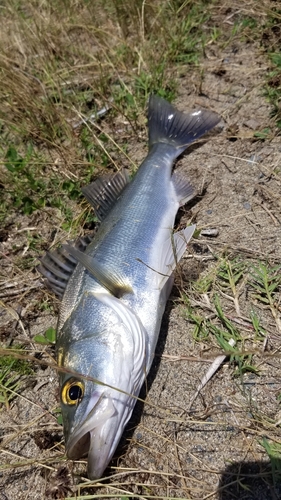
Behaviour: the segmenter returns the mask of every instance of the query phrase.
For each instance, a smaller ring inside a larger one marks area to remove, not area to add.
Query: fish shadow
[[[256,461],[250,462],[238,462],[228,465],[222,474],[220,481],[218,492],[218,496],[219,500],[277,500],[281,498],[281,460],[275,459],[275,462]]]

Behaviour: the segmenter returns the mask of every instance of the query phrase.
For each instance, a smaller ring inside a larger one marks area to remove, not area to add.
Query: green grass
[[[35,336],[33,340],[38,343],[41,344],[54,344],[56,340],[56,331],[53,327],[49,327],[44,333],[44,335],[39,334]]]
[[[5,405],[6,408],[9,409],[11,403],[18,395],[23,386],[22,381],[22,377],[32,375],[34,372],[29,362],[24,359],[17,359],[11,354],[6,356],[0,357],[0,408],[1,410],[1,405]],[[24,355],[24,349],[20,346],[18,346],[17,349],[18,354]]]
[[[196,308],[188,298],[189,294],[183,295],[183,300],[186,305],[186,317],[194,325],[193,336],[195,342],[209,342],[226,353],[236,368],[234,375],[242,376],[246,372],[260,373],[253,358],[256,350],[262,352],[263,343],[267,335],[266,327],[261,324],[259,316],[259,305],[267,305],[280,333],[279,304],[278,299],[281,289],[281,280],[280,265],[274,266],[264,262],[248,262],[239,258],[230,259],[225,257],[218,260],[217,265],[204,275],[200,276],[198,280],[191,285],[196,295],[198,304]],[[251,297],[252,308],[248,311],[248,316],[241,321],[240,297],[246,288]],[[228,314],[227,309],[228,304],[235,311]],[[229,345],[230,338],[235,341],[235,348]],[[250,344],[252,352],[248,352]],[[243,327],[239,327],[239,321]],[[255,346],[253,350],[253,341]]]
[[[265,450],[270,460],[271,466],[271,470],[273,482],[275,484],[281,480],[281,443],[279,442],[273,442],[269,440],[264,437],[260,444]]]
[[[275,120],[278,130],[279,135],[281,132],[281,51],[270,54],[270,58],[273,66],[273,70],[268,73],[267,82],[265,88],[265,95],[271,104],[272,106],[272,110],[271,115]]]
[[[30,216],[38,211],[55,218],[63,239],[73,237],[79,227],[92,228],[97,220],[85,203],[79,208],[77,204],[84,201],[79,188],[104,171],[115,171],[125,166],[134,172],[136,168],[128,154],[129,137],[139,137],[145,126],[145,109],[149,93],[154,92],[171,101],[176,96],[177,77],[183,66],[185,72],[197,65],[204,52],[204,46],[214,37],[213,28],[208,26],[211,3],[203,0],[196,2],[179,2],[175,0],[150,4],[137,2],[129,10],[125,1],[96,2],[94,7],[88,2],[79,2],[78,6],[72,2],[58,1],[38,4],[34,1],[21,6],[14,0],[2,5],[1,12],[4,30],[0,38],[0,125],[1,131],[0,154],[1,181],[0,200],[0,222],[8,225],[14,213]],[[44,242],[39,235],[31,235],[29,246],[34,258],[44,250]],[[102,121],[88,122],[89,118],[105,106],[109,108]],[[29,268],[32,263],[26,257],[24,267]],[[119,127],[111,126],[119,116]]]
[[[280,41],[281,37],[280,33],[281,15],[281,9],[277,6],[269,12],[268,17],[264,26],[264,30],[262,34],[262,45],[268,53],[272,66],[271,70],[268,74],[265,89],[265,94],[272,106],[272,110],[271,114],[275,121],[279,135],[281,132],[281,58]]]
[[[12,366],[12,362],[10,365],[1,370],[0,385],[0,405],[3,404],[8,408],[11,401],[18,395],[18,391],[20,384],[18,380],[18,376],[11,374]]]
[[[48,206],[60,208],[64,208],[63,197],[63,193],[66,192],[69,199],[77,199],[80,195],[77,185],[70,181],[61,182],[58,177],[53,176],[47,177],[42,175],[38,168],[38,164],[43,167],[45,162],[45,158],[39,156],[30,144],[27,147],[26,154],[22,157],[13,145],[9,146],[5,154],[4,166],[7,171],[5,176],[7,184],[11,186],[9,191],[8,189],[5,194],[9,196],[11,205],[24,214],[29,215],[38,209],[42,209]],[[54,196],[54,193],[57,188],[61,192],[61,196]],[[69,214],[65,213],[66,219]]]
[[[155,3],[142,12],[142,2],[127,12],[126,17],[120,14],[126,7],[126,2],[107,2],[103,5],[96,1],[94,11],[89,3],[82,3],[75,13],[71,3],[57,2],[53,5],[57,18],[54,25],[49,8],[42,3],[39,9],[31,3],[25,16],[15,2],[4,4],[3,13],[8,23],[15,16],[26,52],[25,68],[18,55],[16,38],[8,47],[2,41],[1,89],[6,98],[6,105],[0,115],[6,134],[12,133],[42,146],[57,148],[61,152],[65,152],[65,141],[77,141],[73,134],[71,120],[87,114],[89,109],[96,109],[111,96],[114,100],[114,107],[133,123],[137,122],[140,110],[144,107],[149,94],[156,91],[166,98],[174,98],[176,81],[170,69],[172,63],[196,64],[202,54],[204,45],[209,41],[211,34],[203,27],[209,16],[206,2],[186,2],[186,7],[175,1]],[[84,51],[81,51],[81,44],[69,43],[78,39],[84,37]],[[114,35],[109,40],[106,32],[111,24]],[[65,16],[70,20],[67,26],[62,23]],[[6,62],[8,57],[15,67]],[[95,50],[86,50],[94,45]],[[162,35],[159,42],[159,30]]]

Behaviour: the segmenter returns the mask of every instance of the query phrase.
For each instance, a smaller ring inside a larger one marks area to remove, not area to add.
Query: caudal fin
[[[210,110],[197,110],[187,114],[180,111],[164,99],[156,95],[151,95],[149,100],[148,115],[149,137],[149,145],[151,148],[154,144],[161,143],[165,143],[175,147],[177,151],[176,156],[180,155],[188,146],[191,143],[213,128],[220,120],[220,116]]]

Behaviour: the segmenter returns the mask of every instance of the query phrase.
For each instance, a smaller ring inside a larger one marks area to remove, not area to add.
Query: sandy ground
[[[203,81],[199,83],[198,70],[182,76],[176,105],[183,110],[204,107],[217,111],[223,119],[209,139],[181,157],[176,167],[184,170],[200,195],[181,211],[180,225],[192,220],[200,228],[214,228],[218,230],[217,238],[199,236],[189,247],[182,266],[182,278],[178,278],[167,306],[154,363],[141,397],[147,398],[147,404],[138,403],[112,463],[106,473],[109,478],[104,483],[86,484],[86,462],[74,463],[65,461],[61,426],[57,422],[55,410],[58,406],[58,385],[55,371],[45,365],[38,365],[34,374],[24,376],[24,388],[8,409],[2,407],[0,415],[1,427],[1,462],[6,468],[0,474],[0,499],[16,500],[74,497],[77,493],[98,495],[132,492],[136,497],[229,500],[268,500],[281,498],[281,483],[273,485],[265,473],[270,470],[268,457],[260,443],[265,435],[280,441],[280,409],[277,397],[281,390],[280,333],[269,311],[260,304],[256,304],[261,323],[270,336],[265,356],[255,355],[255,363],[259,369],[259,376],[247,372],[242,379],[234,376],[235,367],[227,362],[206,386],[190,408],[190,403],[201,378],[209,366],[205,359],[214,359],[212,344],[194,342],[192,335],[194,326],[188,318],[179,291],[190,294],[190,282],[207,272],[217,264],[216,256],[226,254],[251,260],[266,259],[273,265],[281,262],[281,238],[280,171],[281,153],[280,138],[271,137],[263,141],[253,138],[253,132],[263,130],[269,123],[270,106],[262,95],[263,76],[269,62],[255,43],[236,42],[224,48],[206,48],[206,58],[202,61]],[[29,318],[27,310],[20,324],[7,308],[1,308],[1,326],[6,332],[5,342],[10,337],[23,343],[56,324],[57,303],[54,298],[55,311],[38,311],[38,316]],[[248,317],[253,304],[246,285],[241,287],[239,302],[242,317]],[[15,221],[9,228],[9,238],[1,244],[1,251],[7,254],[19,237]],[[145,141],[130,145],[130,154],[137,163],[147,154]],[[34,284],[32,301],[42,298],[41,278],[33,271],[29,282]],[[231,317],[236,317],[233,301],[221,296],[224,311]],[[22,216],[21,227],[43,223],[36,213],[29,217]],[[6,305],[19,312],[26,303],[3,296]],[[248,336],[253,350],[262,348],[242,328],[242,335]],[[46,348],[43,361],[51,361],[52,350]],[[4,272],[9,275],[11,263],[4,261]],[[194,292],[191,300],[197,301]]]

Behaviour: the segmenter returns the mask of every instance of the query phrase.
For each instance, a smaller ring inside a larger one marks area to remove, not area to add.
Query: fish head
[[[63,342],[58,342],[57,348],[58,360],[60,367],[60,394],[65,440],[66,452],[68,458],[75,460],[88,455],[88,475],[92,480],[101,477],[115,451],[125,426],[131,415],[136,399],[145,376],[145,352],[146,334],[141,323],[134,313],[124,304],[114,297],[100,307],[99,328],[96,324],[96,331],[85,334],[87,327],[87,322],[84,317],[83,330],[83,336],[74,335],[77,328],[77,315],[75,320],[66,324],[65,329],[71,327],[72,340],[66,346],[65,339],[70,337],[67,332],[62,336]],[[110,317],[105,324],[103,320],[104,315],[110,311]]]
[[[129,411],[130,405],[126,405],[123,394],[120,394],[118,390],[114,391],[101,386],[90,380],[86,380],[82,378],[71,377],[66,379],[61,389],[61,403],[64,426],[66,453],[69,459],[77,459],[88,456],[88,474],[90,478],[97,478],[101,477],[117,446],[122,432],[124,428],[123,422],[129,418]]]

